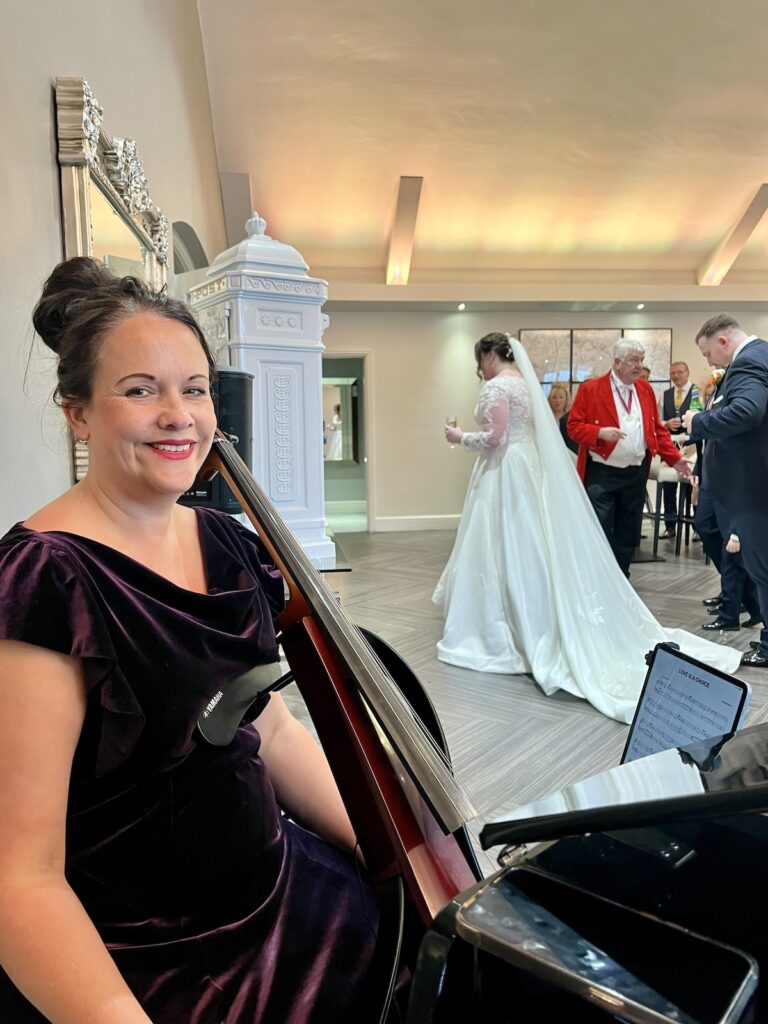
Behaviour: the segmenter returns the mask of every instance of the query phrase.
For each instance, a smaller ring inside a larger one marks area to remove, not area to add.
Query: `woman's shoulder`
[[[18,523],[0,539],[0,638],[21,640],[70,654],[77,629],[92,634],[97,630],[93,619],[90,592],[78,552],[76,539],[53,532],[38,532]]]
[[[282,574],[273,566],[273,559],[259,536],[252,527],[244,525],[229,514],[208,508],[199,507],[195,510],[199,516],[204,549],[207,538],[211,538],[211,544],[217,544],[226,548],[242,566],[256,573],[271,603],[273,599],[282,608],[283,596]]]
[[[70,552],[71,546],[66,535],[56,531],[40,531],[19,521],[0,539],[0,574],[8,572],[13,564],[34,562],[41,564],[52,561],[59,565],[61,555],[66,557]]]
[[[236,537],[256,540],[256,535],[231,515],[219,510],[202,506],[198,506],[189,510],[196,515],[201,526],[211,532],[223,537]]]
[[[500,387],[506,388],[510,386],[514,387],[519,386],[526,387],[524,379],[521,374],[501,373],[483,383],[483,388]]]
[[[527,386],[523,378],[518,375],[499,375],[485,382],[481,391],[481,395],[492,396],[518,394],[527,393]]]
[[[63,533],[36,531],[18,522],[0,540],[0,606],[8,610],[14,606],[19,615],[29,615],[45,608],[49,612],[80,601],[87,587],[81,552],[77,544],[77,538]]]

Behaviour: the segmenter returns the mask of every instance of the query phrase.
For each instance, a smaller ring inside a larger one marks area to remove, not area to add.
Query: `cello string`
[[[215,440],[219,454],[225,453],[228,461],[222,461],[240,489],[264,520],[263,525],[280,544],[289,579],[311,606],[319,605],[321,623],[347,659],[355,663],[354,675],[374,714],[420,789],[424,783],[416,774],[417,764],[428,774],[431,787],[424,793],[444,827],[452,831],[481,813],[467,788],[458,780],[446,756],[405,698],[346,611],[338,605],[335,595],[259,487],[229,440],[218,436]]]

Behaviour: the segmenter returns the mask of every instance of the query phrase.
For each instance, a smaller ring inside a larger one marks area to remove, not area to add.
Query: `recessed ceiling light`
[[[462,302],[458,304],[458,310],[461,311],[465,310],[466,306],[465,303]]]
[[[636,307],[638,309],[636,310],[641,310],[645,308],[645,303],[638,303]]]

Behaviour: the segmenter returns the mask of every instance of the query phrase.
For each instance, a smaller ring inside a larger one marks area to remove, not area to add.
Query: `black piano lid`
[[[483,850],[498,845],[519,844],[598,832],[634,828],[702,817],[722,817],[750,811],[768,811],[768,723],[634,760],[600,773],[549,796],[519,808],[484,826],[479,834]]]

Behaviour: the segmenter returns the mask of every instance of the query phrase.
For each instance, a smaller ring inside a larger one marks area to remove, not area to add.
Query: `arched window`
[[[172,230],[173,250],[173,272],[178,275],[196,269],[207,267],[209,263],[201,243],[195,231],[188,223],[181,221],[173,222]]]

